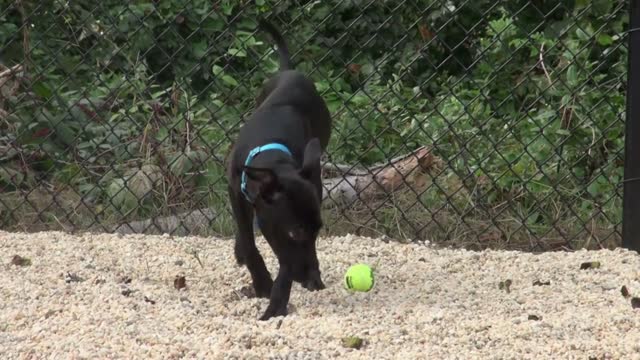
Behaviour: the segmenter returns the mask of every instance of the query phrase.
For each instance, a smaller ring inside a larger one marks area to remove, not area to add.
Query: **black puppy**
[[[286,316],[292,281],[300,282],[302,286],[311,291],[324,289],[316,253],[316,238],[322,226],[321,209],[322,190],[320,158],[328,143],[331,131],[331,118],[325,103],[318,93],[313,82],[292,67],[287,45],[277,29],[262,19],[259,26],[271,35],[277,46],[280,59],[280,72],[267,82],[258,97],[256,110],[241,130],[230,155],[227,171],[230,201],[237,227],[235,242],[235,255],[239,265],[246,265],[251,275],[256,296],[270,298],[269,305],[260,319],[265,320],[275,316]],[[253,216],[257,217],[260,229],[277,257],[279,264],[278,274],[274,283],[256,246],[253,229]]]

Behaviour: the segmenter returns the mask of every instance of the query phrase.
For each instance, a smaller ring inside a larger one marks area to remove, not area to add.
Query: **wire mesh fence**
[[[350,232],[403,239],[427,239],[441,243],[475,248],[504,247],[536,250],[617,245],[620,240],[625,101],[627,3],[621,0],[575,1],[501,1],[387,0],[269,1],[156,0],[129,4],[111,0],[74,2],[16,0],[0,7],[0,230],[107,231],[231,236],[234,230],[226,194],[225,158],[240,125],[252,110],[259,87],[278,67],[269,36],[255,30],[258,16],[266,17],[284,32],[298,69],[310,75],[328,104],[334,120],[333,136],[323,164],[326,193],[324,204],[325,232],[336,234]]]

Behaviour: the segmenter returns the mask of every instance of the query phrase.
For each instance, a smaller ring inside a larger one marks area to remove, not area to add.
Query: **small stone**
[[[623,285],[621,289],[621,293],[623,297],[628,298],[630,297],[630,294],[626,286]]]
[[[146,296],[144,296],[144,301],[153,305],[157,304],[155,303],[157,302],[151,299]]]
[[[44,314],[44,318],[47,319],[48,319],[54,315],[59,312],[62,312],[62,310],[49,310]]]
[[[250,298],[255,298],[256,296],[254,288],[251,286],[243,286],[240,290],[236,291],[236,293],[238,296],[238,298],[243,298],[241,297]]]
[[[580,269],[582,270],[591,269],[596,269],[600,268],[601,265],[600,262],[596,261],[592,261],[590,262],[585,262],[580,265]]]
[[[537,280],[533,282],[533,286],[546,286],[550,285],[550,281],[543,281]]]
[[[69,283],[78,282],[82,282],[85,280],[76,274],[67,272],[65,276],[64,277],[65,282],[69,284]]]
[[[31,261],[29,258],[25,258],[18,255],[14,255],[11,261],[11,263],[12,265],[24,267],[29,266],[33,263]]]
[[[619,287],[618,286],[617,283],[613,282],[609,282],[602,284],[601,287],[604,291],[607,291],[614,290]]]
[[[185,288],[186,288],[186,278],[183,276],[176,276],[176,277],[174,280],[174,288],[176,288],[178,290]]]

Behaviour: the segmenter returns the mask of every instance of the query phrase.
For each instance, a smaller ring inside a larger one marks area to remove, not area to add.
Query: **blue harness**
[[[256,147],[250,151],[247,157],[244,165],[249,166],[250,162],[259,154],[262,152],[272,150],[278,150],[286,153],[291,156],[290,150],[285,146],[281,144],[277,143],[269,143],[264,145]],[[241,176],[241,190],[247,200],[251,203],[253,202],[246,188],[247,184],[247,178],[246,173],[243,169]]]
[[[269,143],[264,145],[256,147],[250,151],[247,157],[244,165],[248,166],[255,157],[262,152],[272,150],[278,150],[286,153],[291,156],[292,155],[289,149],[285,146],[281,144],[277,143]],[[241,176],[241,190],[248,202],[253,204],[254,202],[248,192],[246,188],[247,184],[247,178],[246,173],[243,169]],[[255,225],[260,229],[260,223],[258,218],[256,215],[255,220]]]

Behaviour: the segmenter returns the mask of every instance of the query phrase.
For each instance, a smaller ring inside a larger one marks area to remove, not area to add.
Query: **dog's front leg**
[[[260,320],[266,320],[276,316],[286,316],[292,284],[292,278],[289,270],[287,266],[281,266],[278,275],[273,285],[269,304],[265,312],[260,318]]]
[[[261,255],[256,247],[254,233],[253,234],[252,210],[245,201],[243,201],[230,187],[229,191],[232,209],[237,226],[237,231],[234,250],[236,259],[239,264],[246,265],[250,273],[252,280],[254,289],[257,297],[265,298],[269,297],[272,291],[273,282],[270,274]]]

